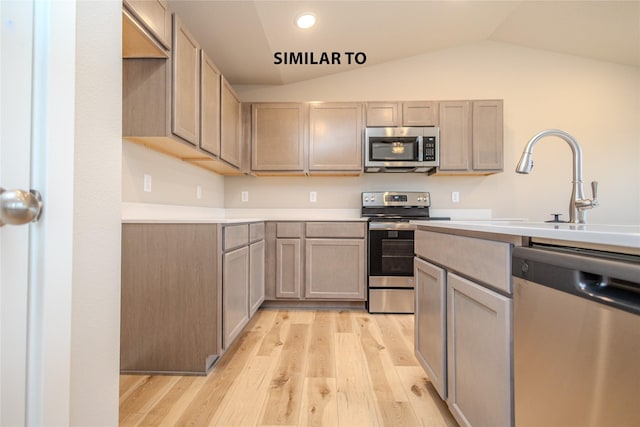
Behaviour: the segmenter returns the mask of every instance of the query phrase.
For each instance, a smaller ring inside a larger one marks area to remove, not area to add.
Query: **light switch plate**
[[[309,201],[313,203],[315,203],[317,200],[317,192],[313,191],[312,190],[309,194]]]
[[[460,201],[460,197],[459,192],[455,191],[451,193],[451,199],[452,203],[459,203]]]
[[[241,201],[244,202],[248,202],[249,196],[249,195],[248,191],[242,191],[241,194]]]

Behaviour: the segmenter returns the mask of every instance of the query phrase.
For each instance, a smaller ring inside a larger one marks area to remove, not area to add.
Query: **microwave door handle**
[[[424,146],[423,142],[423,138],[422,136],[418,136],[417,139],[418,148],[418,152],[417,161],[421,162],[424,158],[423,151],[423,146]]]

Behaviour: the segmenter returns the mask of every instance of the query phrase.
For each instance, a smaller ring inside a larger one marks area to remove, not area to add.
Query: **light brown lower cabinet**
[[[265,244],[264,239],[249,245],[249,311],[250,317],[252,317],[264,301],[265,299]]]
[[[447,301],[446,270],[423,260],[419,258],[414,259],[416,303],[415,312],[415,355],[427,373],[428,377],[442,399],[447,399],[447,362],[446,305]]]
[[[514,426],[513,401],[512,321],[511,274],[511,249],[518,239],[508,237],[497,240],[455,235],[418,229],[415,234],[415,246],[416,256],[414,265],[416,285],[415,338],[415,355],[439,394],[447,403],[453,415],[461,426]]]
[[[247,224],[229,225],[222,227],[223,237],[222,242],[225,252],[222,257],[222,347],[226,351],[242,331],[264,300],[264,268],[265,260],[264,223]]]
[[[365,248],[363,239],[305,239],[305,297],[311,299],[365,299]]]
[[[302,285],[301,268],[302,257],[301,252],[301,239],[292,238],[290,239],[276,239],[276,279],[275,283],[276,287],[275,294],[275,298],[300,298]]]
[[[122,373],[148,373],[205,374],[220,353],[220,304],[218,279],[219,267],[216,261],[218,248],[218,224],[122,224],[121,323],[120,368]]]
[[[265,291],[264,270],[265,262],[264,222],[231,225],[209,224],[132,223],[122,225],[121,335],[121,373],[148,373],[206,375],[216,361],[237,337],[264,301]]]
[[[451,411],[461,425],[474,426],[513,426],[511,355],[512,318],[511,314],[512,300],[464,278],[449,272],[447,276],[447,325],[448,347],[448,404]]]
[[[224,254],[223,261],[223,348],[227,349],[248,322],[250,317],[249,310],[249,248],[246,246]]]
[[[311,301],[320,301],[365,302],[366,295],[366,223],[359,221],[311,221],[307,222],[268,222],[266,226],[266,255],[265,276],[266,300]]]

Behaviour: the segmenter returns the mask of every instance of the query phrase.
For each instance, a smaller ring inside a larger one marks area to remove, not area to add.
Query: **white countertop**
[[[617,246],[640,249],[640,225],[577,224],[516,221],[412,221],[418,226],[427,226],[433,228],[451,229],[480,232],[559,240],[594,244],[599,245]]]
[[[361,217],[359,209],[232,209],[197,207],[170,205],[131,203],[122,203],[122,223],[214,223],[229,224],[255,222],[271,220],[280,221],[368,221]]]

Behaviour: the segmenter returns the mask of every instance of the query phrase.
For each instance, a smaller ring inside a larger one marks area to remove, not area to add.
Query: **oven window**
[[[371,161],[416,161],[418,154],[418,137],[372,137],[368,140],[370,145],[369,156]]]

